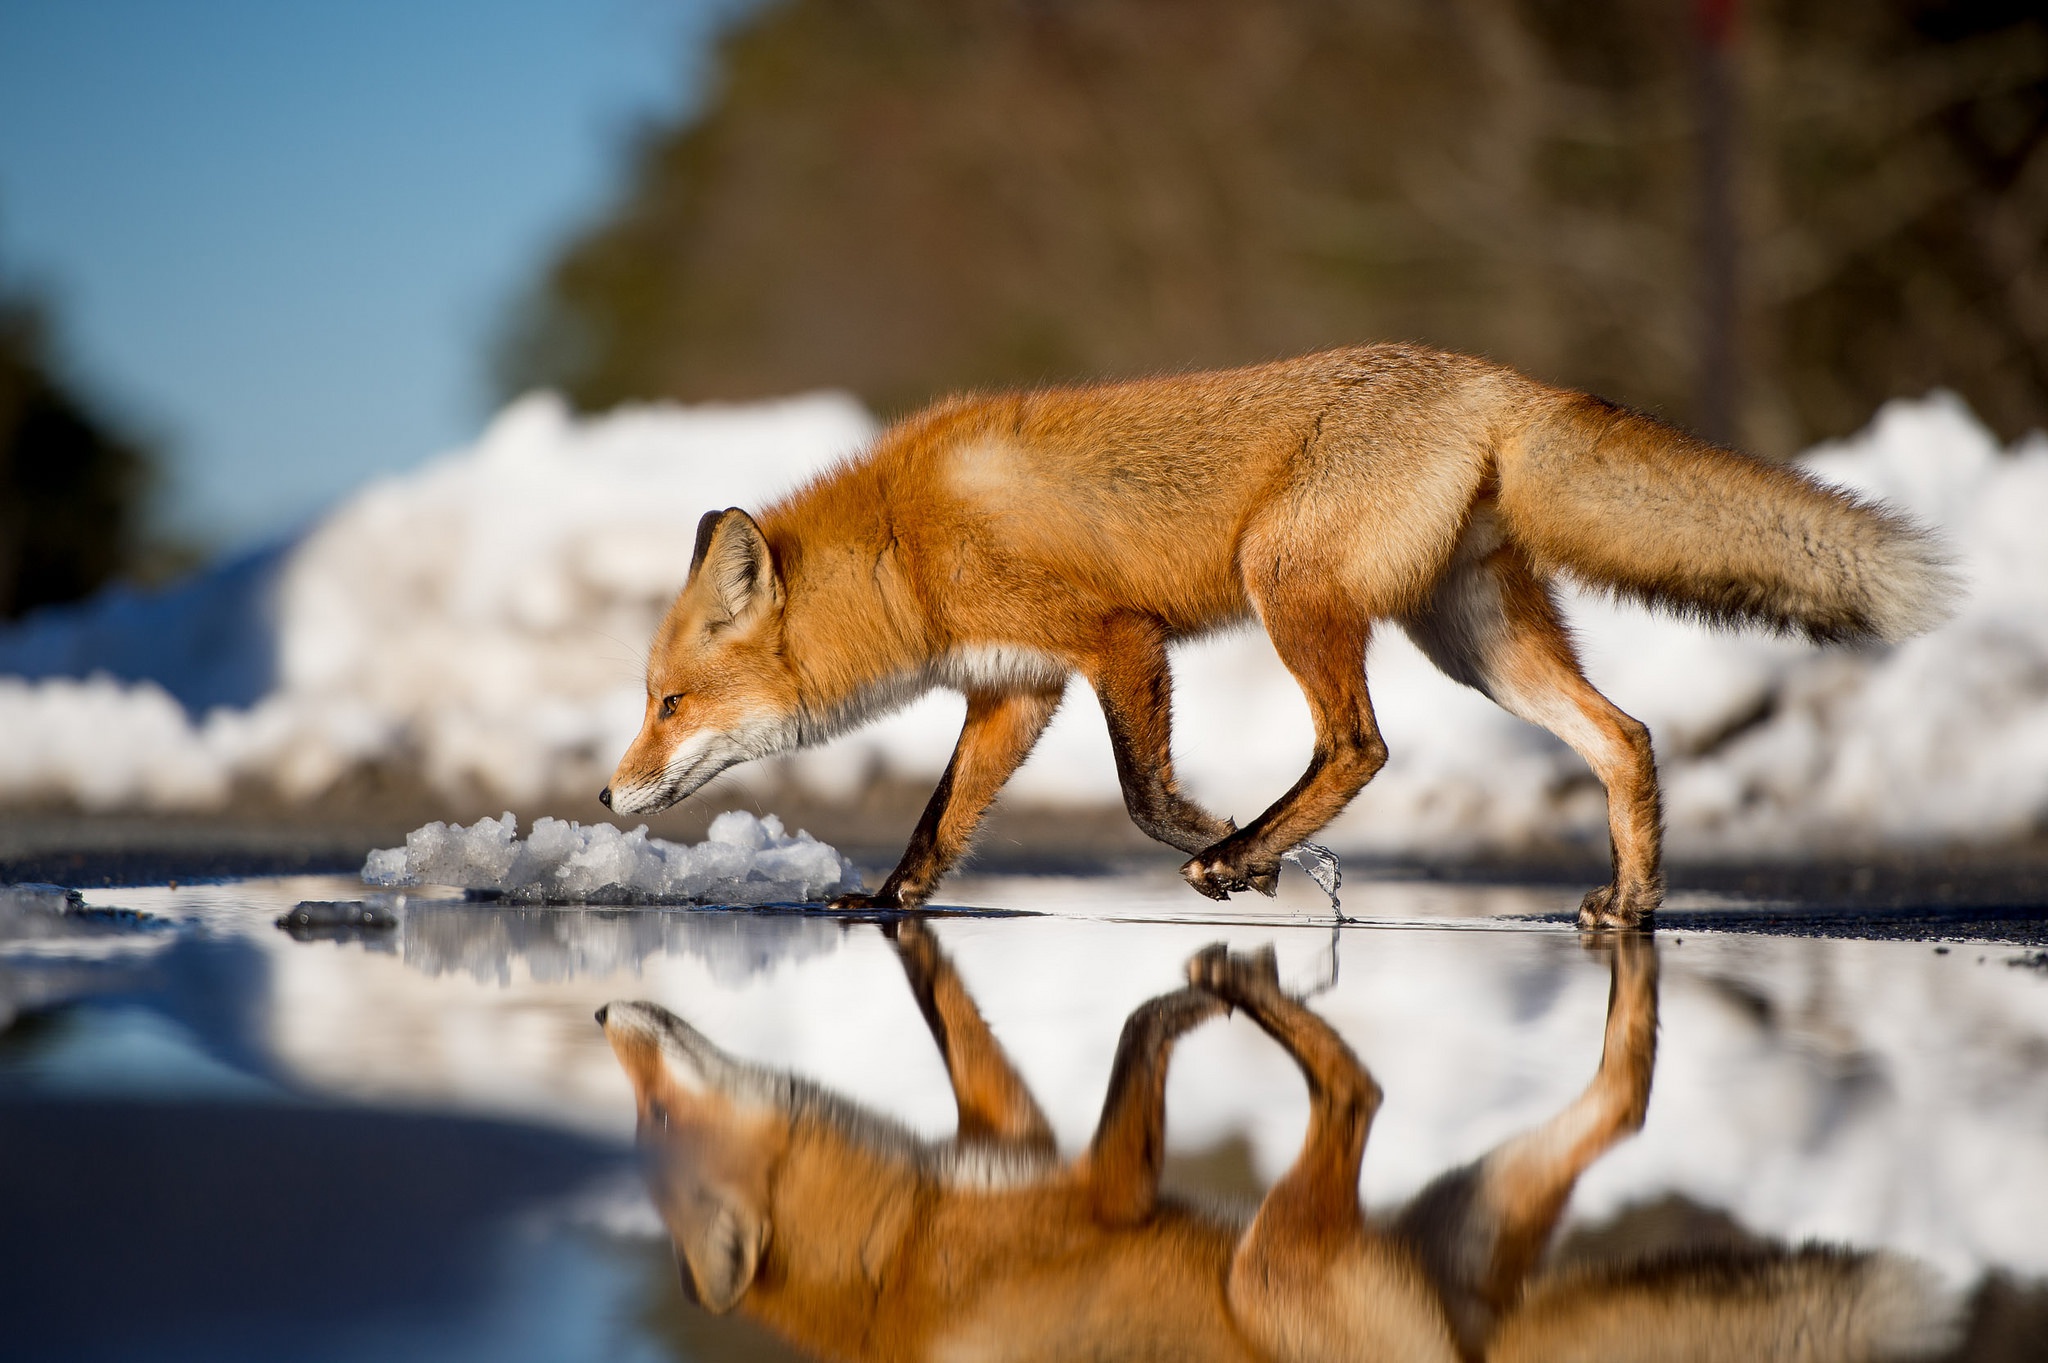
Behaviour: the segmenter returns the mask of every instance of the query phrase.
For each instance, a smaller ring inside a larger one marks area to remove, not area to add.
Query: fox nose
[[[600,803],[609,809],[612,805],[612,795],[609,786],[606,786],[600,793],[598,797]]]
[[[608,1016],[609,1004],[598,1007],[595,1013],[595,1019],[600,1026],[604,1025]]]

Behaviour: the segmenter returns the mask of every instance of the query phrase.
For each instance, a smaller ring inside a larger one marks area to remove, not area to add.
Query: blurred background
[[[600,810],[588,800],[637,718],[637,648],[687,564],[688,531],[703,506],[764,499],[940,391],[1246,362],[1370,339],[1411,339],[1491,356],[1548,381],[1589,389],[1777,460],[1846,439],[1834,475],[1894,497],[1966,542],[1966,569],[1997,586],[1976,653],[1948,639],[1938,659],[1825,661],[1769,643],[1638,645],[1674,672],[1621,676],[1619,702],[1652,720],[1667,764],[1723,763],[1674,802],[1674,836],[1738,851],[1824,788],[1835,811],[1790,837],[2039,840],[2048,805],[2048,648],[2028,595],[2048,422],[2048,19],[2022,0],[1455,0],[533,0],[317,7],[0,0],[0,609],[2,806],[52,812],[330,810]],[[1456,733],[1409,735],[1390,719],[1389,840],[1598,838],[1587,782],[1554,748],[1430,692],[1403,703],[1409,660],[1376,655],[1394,706]],[[1787,725],[1853,729],[1943,700],[1979,728],[1925,727],[1907,775],[1956,809],[1894,818],[1871,804],[1877,774],[1785,765]],[[951,737],[943,714],[816,762],[757,773],[741,791],[840,809],[936,771]],[[1049,740],[1040,803],[1114,802],[1106,749],[1089,735]],[[1216,658],[1214,708],[1300,704],[1257,657]],[[1232,753],[1198,733],[1183,743],[1196,776],[1227,790]],[[1592,662],[1656,627],[1616,615],[1588,625]],[[1306,750],[1292,709],[1272,733],[1274,794]],[[1507,753],[1528,770],[1512,797],[1486,792]],[[809,407],[732,407],[826,389]]]

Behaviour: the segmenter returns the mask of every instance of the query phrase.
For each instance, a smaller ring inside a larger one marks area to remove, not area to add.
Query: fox
[[[1537,1363],[1542,1360],[1855,1360],[1923,1357],[1954,1342],[1955,1304],[1919,1266],[1887,1254],[1773,1246],[1668,1255],[1596,1268],[1549,1268],[1544,1253],[1580,1174],[1644,1123],[1658,1028],[1655,945],[1644,932],[1599,934],[1610,963],[1610,995],[1600,1060],[1589,1086],[1560,1112],[1435,1180],[1392,1217],[1368,1218],[1358,1196],[1364,1148],[1383,1093],[1353,1051],[1319,1014],[1280,988],[1273,952],[1207,947],[1188,963],[1188,984],[1138,1006],[1123,1026],[1098,1124],[1085,1152],[1063,1161],[1044,1115],[928,926],[912,917],[887,928],[950,1079],[959,1119],[951,1140],[930,1142],[810,1081],[736,1059],[658,1003],[612,1001],[596,1017],[632,1086],[649,1193],[674,1245],[683,1294],[712,1313],[738,1312],[814,1357],[845,1360],[1162,1359],[1278,1363],[1379,1359],[1416,1363]],[[1176,1040],[1209,1018],[1243,1012],[1293,1057],[1312,1095],[1308,1131],[1293,1164],[1250,1214],[1162,1191],[1166,1073]]]
[[[1561,578],[1717,625],[1755,625],[1840,643],[1901,641],[1943,620],[1957,586],[1936,538],[1904,516],[1588,394],[1547,385],[1494,362],[1417,345],[1379,343],[1239,369],[948,398],[891,426],[864,452],[831,468],[756,517],[737,507],[703,515],[685,583],[652,637],[641,726],[598,799],[620,815],[666,809],[735,764],[821,743],[939,686],[962,692],[967,710],[956,748],[898,863],[876,890],[836,900],[840,909],[917,908],[963,855],[989,804],[1033,748],[1078,673],[1100,701],[1126,810],[1143,833],[1187,855],[1181,874],[1203,896],[1274,892],[1282,860],[1346,807],[1388,760],[1364,672],[1374,629],[1397,626],[1447,675],[1557,736],[1590,766],[1607,794],[1611,879],[1582,899],[1581,926],[1634,927],[1663,900],[1661,808],[1650,732],[1588,683],[1555,595]],[[1183,793],[1173,768],[1169,646],[1256,620],[1304,694],[1314,723],[1313,754],[1298,781],[1243,828]]]

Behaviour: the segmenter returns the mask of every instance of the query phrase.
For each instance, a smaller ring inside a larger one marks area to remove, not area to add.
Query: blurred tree
[[[136,565],[141,555],[140,510],[151,467],[141,449],[116,433],[55,376],[44,313],[36,304],[18,297],[0,297],[0,618],[14,618],[35,607],[82,598]]]
[[[1782,375],[1759,412],[1771,431],[1803,438],[1852,430],[1883,397],[1950,386],[2007,438],[2048,424],[2048,13],[2034,0],[1830,0],[1806,5],[1781,0],[1766,11],[1751,45],[1752,264],[1747,277],[1749,329],[1759,375]]]
[[[1495,356],[1540,375],[1694,422],[1702,329],[1694,0],[947,0],[788,0],[757,12],[724,40],[721,88],[700,117],[642,135],[619,203],[561,251],[506,327],[495,362],[502,389],[555,385],[586,409],[642,397],[744,397],[815,385],[848,386],[887,411],[945,389],[1239,362],[1372,338],[1413,338]],[[2048,21],[2019,0],[1753,0],[1733,33],[1740,394],[1735,430],[1752,447],[1779,454],[1858,426],[1884,397],[1950,385],[2007,435],[2048,421]]]

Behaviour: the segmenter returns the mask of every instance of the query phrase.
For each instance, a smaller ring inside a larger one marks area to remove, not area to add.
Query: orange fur
[[[1641,417],[1473,358],[1412,346],[1370,346],[1233,371],[948,400],[893,427],[871,448],[753,518],[736,508],[704,518],[691,577],[660,628],[649,661],[645,721],[603,797],[622,813],[663,808],[736,762],[818,742],[939,684],[967,694],[968,716],[956,754],[900,864],[867,904],[920,904],[966,847],[983,811],[1041,734],[1076,671],[1099,693],[1131,817],[1150,835],[1191,855],[1183,874],[1203,894],[1272,888],[1282,854],[1335,816],[1386,760],[1363,674],[1373,624],[1397,621],[1446,672],[1562,737],[1589,760],[1609,791],[1616,876],[1586,900],[1585,922],[1632,925],[1661,896],[1655,772],[1646,732],[1586,684],[1550,596],[1557,573],[1717,621],[1758,621],[1827,638],[1898,637],[1936,619],[1948,581],[1926,538],[1899,518]],[[1294,787],[1243,829],[1182,795],[1171,770],[1169,644],[1257,617],[1309,700],[1317,735],[1311,765]]]

